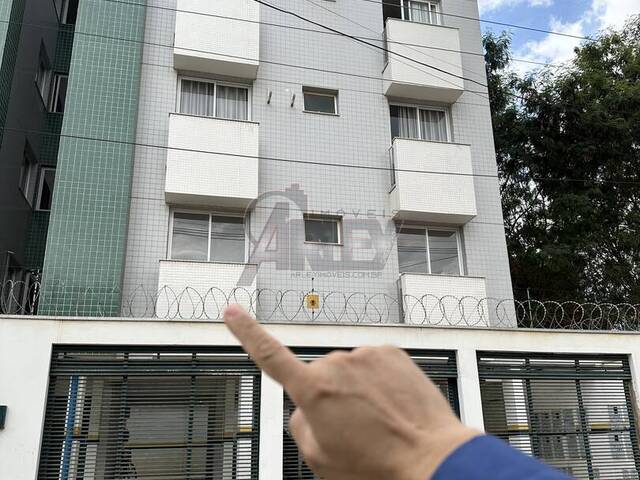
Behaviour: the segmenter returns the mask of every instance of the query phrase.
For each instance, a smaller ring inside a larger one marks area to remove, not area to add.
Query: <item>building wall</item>
[[[13,1],[3,0],[0,4],[0,54],[2,60],[0,67],[0,206],[0,255],[4,264],[4,251],[15,252],[11,262],[16,266],[26,266],[25,245],[28,238],[35,192],[32,190],[29,200],[18,188],[25,145],[28,141],[36,162],[41,163],[40,153],[43,137],[39,132],[45,129],[45,114],[46,108],[34,83],[41,43],[52,60],[56,52],[57,18],[53,3],[47,0]],[[37,183],[33,178],[32,187]]]
[[[291,196],[302,196],[308,211],[342,213],[345,219],[369,217],[384,232],[393,232],[389,200],[388,151],[391,141],[388,99],[383,94],[384,52],[327,32],[294,17],[260,6],[260,66],[252,91],[252,120],[260,123],[260,151],[259,190],[263,197],[271,192],[281,192],[260,200],[251,213],[251,234],[259,236],[273,211],[269,210],[278,200],[292,205]],[[382,244],[389,258],[383,266],[356,266],[357,275],[335,276],[336,262],[359,255],[365,260],[374,253],[365,246],[357,246],[356,240],[345,242],[345,246],[322,246],[303,244],[301,222],[297,223],[285,255],[288,269],[270,262],[262,262],[257,279],[257,288],[310,290],[313,275],[316,290],[331,291],[397,294],[398,264],[392,236],[388,234]],[[166,258],[170,209],[164,199],[166,150],[136,147],[124,284],[124,297],[137,288],[153,291],[158,285],[159,260]],[[169,113],[175,111],[178,74],[173,68],[172,45],[175,23],[176,0],[153,0],[153,5],[170,9],[148,8],[144,52],[137,137],[139,143],[166,146]],[[477,177],[475,195],[479,215],[463,228],[467,274],[487,278],[487,296],[504,299],[512,297],[497,178]],[[466,91],[450,110],[454,142],[471,144],[474,174],[497,175],[486,88],[465,81]],[[383,18],[380,4],[342,0],[326,3],[279,1],[278,6],[298,12],[320,23],[383,44]],[[485,78],[479,25],[463,19],[444,17],[446,25],[460,28],[461,51],[470,52],[463,55],[463,74],[484,84]],[[339,116],[319,115],[303,112],[302,86],[339,90]],[[445,12],[472,17],[478,16],[476,3],[465,0],[444,0]],[[320,166],[278,161],[273,158],[376,167],[372,169]],[[428,63],[430,55],[416,52],[417,59]],[[281,193],[296,185],[303,193]],[[301,221],[302,215],[294,210],[290,216]],[[285,219],[280,217],[278,227],[285,229]],[[304,261],[315,256],[311,266]],[[292,94],[297,98],[291,107]]]
[[[0,432],[0,463],[3,467],[3,476],[12,480],[33,480],[36,476],[46,399],[52,345],[146,345],[163,346],[202,345],[205,338],[208,345],[238,345],[223,323],[192,321],[153,321],[141,319],[59,319],[51,317],[4,317],[0,318],[0,405],[8,405],[5,429]],[[281,341],[292,347],[315,347],[344,348],[366,345],[390,344],[409,349],[456,350],[461,419],[468,425],[482,430],[484,423],[476,351],[579,353],[597,354],[602,353],[629,355],[635,393],[636,406],[640,407],[637,387],[640,381],[640,344],[637,333],[618,333],[513,329],[505,330],[486,328],[445,328],[398,326],[369,326],[301,325],[280,323],[268,325],[267,329]],[[282,432],[283,428],[282,389],[267,377],[262,383],[261,416],[260,479],[275,480],[281,479]]]
[[[119,308],[129,205],[138,98],[144,25],[146,9],[144,1],[130,2],[126,5],[94,0],[82,0],[80,4],[70,69],[69,83],[58,163],[56,183],[44,267],[43,294],[40,312],[78,313],[117,312]],[[82,295],[88,290],[94,294],[90,297]]]

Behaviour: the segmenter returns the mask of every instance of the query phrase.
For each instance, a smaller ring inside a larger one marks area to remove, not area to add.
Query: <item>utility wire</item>
[[[499,179],[499,175],[489,174],[468,173],[394,168],[370,165],[359,165],[340,163],[335,163],[295,159],[290,159],[279,157],[246,155],[228,152],[193,149],[129,141],[117,140],[86,136],[47,132],[40,130],[34,130],[5,127],[0,130],[45,136],[65,138],[131,146],[183,152],[235,157],[287,163],[342,168],[349,168],[378,171],[412,173],[439,175]],[[640,185],[640,181],[610,179],[606,180],[569,178],[539,177],[531,177],[532,180],[541,181],[551,181],[574,182],[601,184],[619,184]]]
[[[492,20],[486,20],[481,18],[443,12],[439,12],[437,15],[468,20],[482,23],[486,23],[542,33],[555,35],[585,40],[592,40],[592,38],[587,36],[581,36],[569,33],[532,27]],[[231,17],[224,17],[219,15],[179,9],[154,5],[145,5],[129,2],[122,0],[99,0],[101,1],[124,4],[139,7],[153,8],[163,10],[206,16],[225,18],[233,18]],[[374,0],[361,0],[382,5],[386,5],[400,8],[398,4],[386,1]],[[245,21],[251,21],[246,19],[236,18],[236,20]],[[258,23],[263,22],[252,21]],[[272,25],[278,26],[276,23]]]
[[[456,74],[435,66],[417,60],[410,57],[364,40],[360,38],[325,25],[319,22],[309,19],[304,16],[271,4],[262,0],[252,0],[255,2],[267,7],[294,17],[338,34],[351,39],[358,43],[369,46],[384,52],[389,55],[393,55],[445,74],[463,80],[465,80],[478,85],[484,88],[489,88],[486,84],[464,76]]]

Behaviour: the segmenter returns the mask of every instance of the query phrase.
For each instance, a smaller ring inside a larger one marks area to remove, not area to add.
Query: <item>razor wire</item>
[[[0,313],[12,315],[35,315],[42,312],[41,304],[47,304],[46,315],[88,317],[112,317],[186,320],[222,321],[224,309],[230,304],[238,303],[263,322],[360,324],[401,324],[441,327],[479,327],[627,331],[640,331],[640,304],[599,302],[585,303],[571,301],[527,300],[446,296],[438,296],[427,293],[420,296],[403,294],[394,296],[384,293],[313,291],[320,301],[312,308],[307,301],[310,291],[236,287],[228,291],[213,286],[205,290],[190,286],[175,288],[167,285],[153,290],[139,285],[125,294],[115,287],[71,287],[61,284],[52,286],[43,295],[40,281],[6,281],[0,291]],[[111,311],[114,300],[121,305],[116,312]]]

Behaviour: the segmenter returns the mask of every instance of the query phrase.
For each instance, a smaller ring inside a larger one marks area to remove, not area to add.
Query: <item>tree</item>
[[[510,70],[510,36],[487,33],[483,39],[505,222],[515,298],[526,298],[528,289],[532,297],[540,299],[640,303],[640,16],[635,16],[620,31],[607,31],[576,48],[573,60],[562,68],[546,68],[521,77]]]

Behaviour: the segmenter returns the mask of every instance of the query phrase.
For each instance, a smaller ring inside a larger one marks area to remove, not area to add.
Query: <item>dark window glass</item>
[[[64,15],[63,23],[70,24],[74,24],[76,23],[79,4],[79,0],[68,0],[66,8],[65,17]]]
[[[56,75],[54,78],[54,89],[52,102],[52,106],[51,111],[58,113],[63,113],[65,109],[67,87],[68,81],[68,77],[65,75]]]
[[[304,92],[304,107],[305,111],[332,114],[336,114],[336,96],[309,92]]]
[[[392,138],[399,137],[417,139],[419,138],[419,132],[417,118],[417,109],[413,107],[407,107],[403,106],[391,105],[390,110],[391,126]]]
[[[437,230],[429,229],[429,250],[432,274],[460,275],[460,266],[458,252],[457,234],[455,231]]]
[[[173,223],[171,258],[181,260],[207,261],[208,257],[208,245],[209,215],[182,213],[175,213]]]
[[[336,219],[306,218],[305,221],[305,240],[308,242],[339,244],[339,221]]]
[[[211,229],[211,261],[228,262],[235,262],[242,263],[245,259],[245,240],[244,223],[243,218],[235,217],[213,217]]]
[[[404,228],[398,230],[397,237],[397,241],[399,268],[400,273],[428,273],[427,257],[426,234],[425,229],[412,229]]]
[[[42,170],[41,176],[40,187],[38,207],[39,210],[44,210],[46,211],[51,210],[53,192],[55,180],[55,169],[48,168]]]

